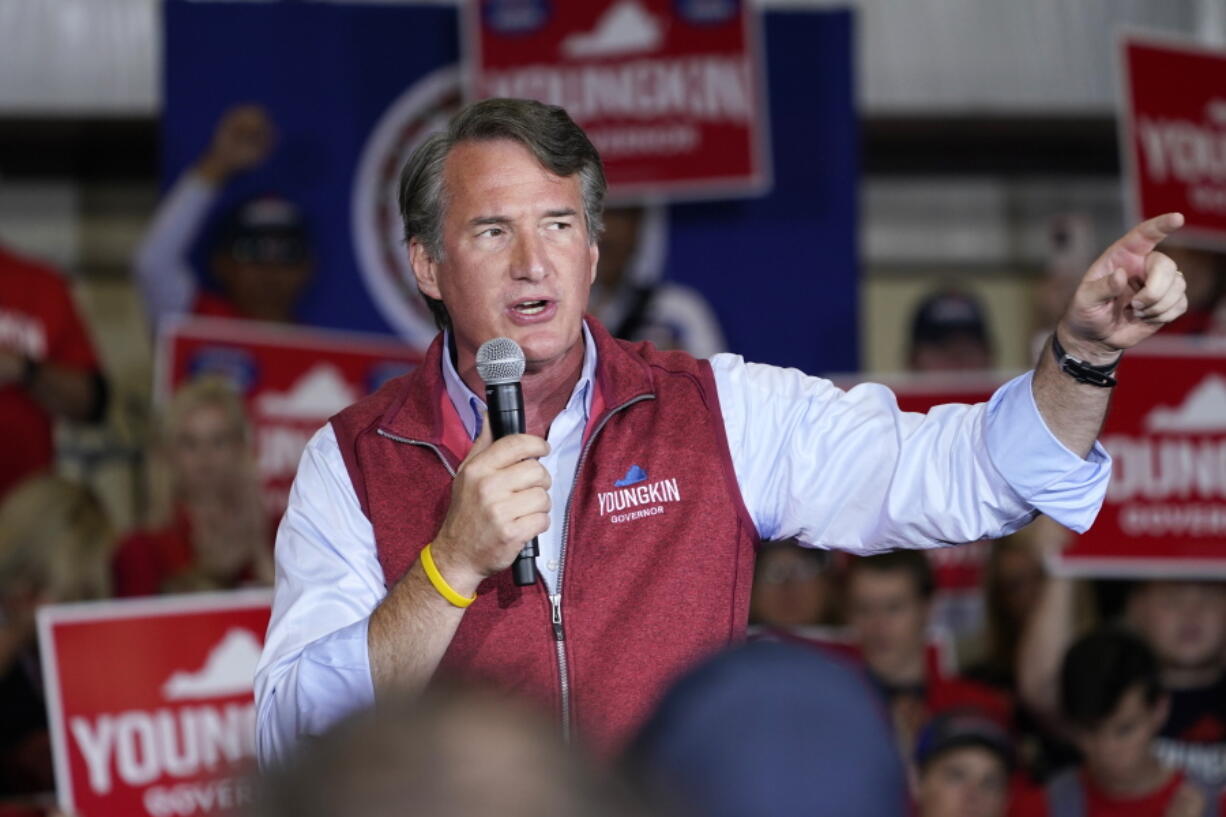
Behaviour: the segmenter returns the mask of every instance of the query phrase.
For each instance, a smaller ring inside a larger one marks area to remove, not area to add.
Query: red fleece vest
[[[744,636],[757,532],[745,508],[735,478],[710,364],[683,354],[615,340],[595,321],[588,319],[598,352],[596,395],[568,511],[561,578],[562,640],[558,640],[546,586],[515,587],[508,570],[482,583],[443,660],[439,673],[487,680],[550,705],[602,753],[616,752],[644,720],[669,682],[700,658]],[[355,491],[373,527],[379,558],[389,588],[406,572],[438,530],[448,508],[452,476],[469,444],[443,386],[440,336],[420,367],[331,419]]]

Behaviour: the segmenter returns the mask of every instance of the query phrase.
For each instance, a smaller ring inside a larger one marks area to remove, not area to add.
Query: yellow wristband
[[[466,597],[459,594],[449,585],[436,566],[431,553],[431,542],[420,552],[420,561],[432,585],[449,603],[458,608],[466,608],[476,600],[476,596]]]

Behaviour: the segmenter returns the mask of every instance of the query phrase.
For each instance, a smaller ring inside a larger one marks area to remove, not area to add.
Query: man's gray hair
[[[446,158],[456,145],[468,141],[514,140],[526,147],[549,172],[564,178],[578,173],[589,241],[595,245],[602,230],[602,216],[606,183],[599,154],[581,128],[575,124],[563,108],[529,100],[494,98],[468,105],[452,117],[446,130],[430,136],[414,152],[402,170],[399,187],[399,204],[406,243],[416,238],[434,261],[444,260],[442,228],[447,197],[443,177]],[[450,318],[443,303],[422,293],[441,329],[450,326]]]

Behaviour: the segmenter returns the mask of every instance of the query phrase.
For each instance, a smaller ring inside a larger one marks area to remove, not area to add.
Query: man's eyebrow
[[[500,225],[509,223],[511,220],[508,216],[496,215],[482,216],[474,218],[469,221],[470,226],[491,225]]]
[[[577,211],[572,208],[561,209],[549,210],[544,213],[544,217],[547,218],[572,217],[577,215]]]

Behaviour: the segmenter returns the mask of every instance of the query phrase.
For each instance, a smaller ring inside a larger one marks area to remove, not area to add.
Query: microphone
[[[525,359],[522,349],[511,338],[501,337],[485,341],[476,352],[476,369],[486,388],[487,420],[490,424],[493,439],[498,439],[508,435],[525,432],[525,420],[520,382],[525,369]],[[523,548],[512,565],[512,573],[517,586],[535,585],[537,575],[535,559],[539,551],[537,538],[533,537]]]

